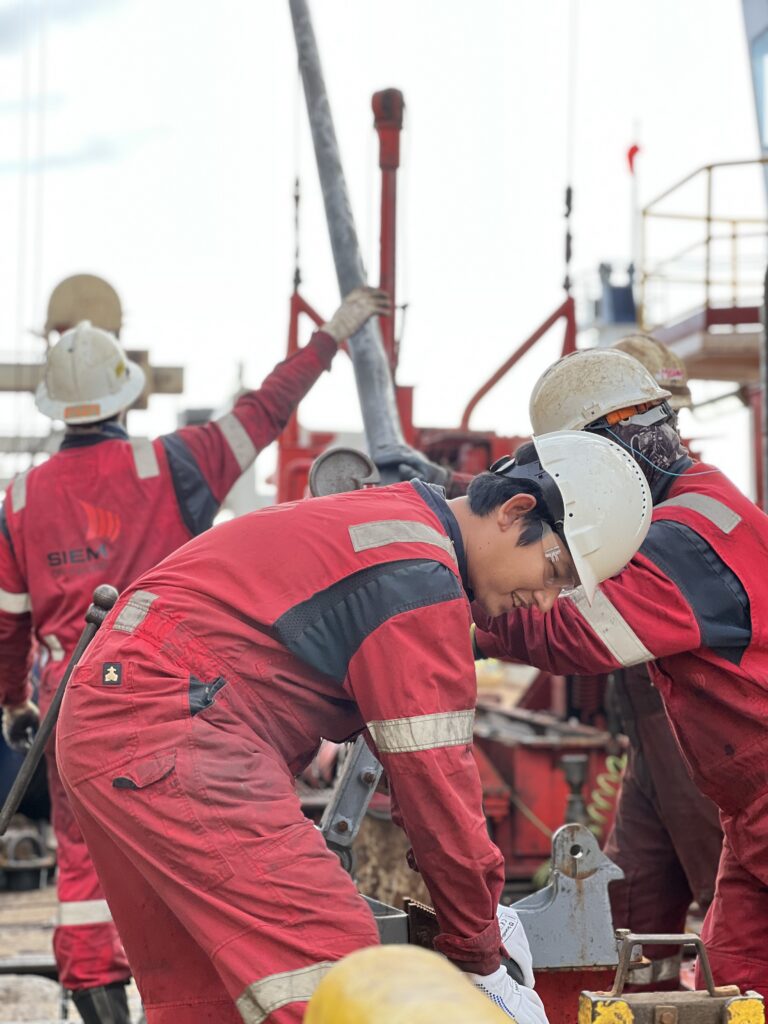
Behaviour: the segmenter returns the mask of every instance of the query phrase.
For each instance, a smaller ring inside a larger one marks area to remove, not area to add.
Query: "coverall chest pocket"
[[[185,883],[206,892],[233,876],[234,871],[216,843],[216,830],[205,824],[210,815],[203,796],[185,783],[185,757],[181,750],[175,749],[156,753],[123,766],[112,780],[115,797],[124,811],[139,827],[145,854],[166,877],[169,873]]]

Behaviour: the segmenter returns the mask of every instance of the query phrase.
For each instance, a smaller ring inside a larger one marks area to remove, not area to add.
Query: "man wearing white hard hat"
[[[714,898],[702,929],[716,982],[754,989],[768,997],[768,671],[768,518],[716,468],[692,460],[681,443],[670,393],[636,360],[623,351],[594,349],[566,356],[547,370],[534,388],[530,408],[533,430],[576,429],[620,443],[649,481],[654,504],[652,525],[641,548],[622,573],[602,584],[591,605],[580,593],[558,604],[546,615],[533,608],[500,617],[476,634],[480,654],[519,659],[557,674],[602,674],[644,663],[661,697],[695,783],[719,808],[725,836]]]
[[[440,932],[435,945],[516,1024],[544,1024],[546,1016],[534,988],[530,950],[516,913],[498,906],[504,882],[503,856],[488,836],[477,767],[471,752],[476,683],[469,631],[471,598],[493,616],[524,606],[549,610],[563,589],[582,583],[587,593],[630,560],[648,530],[651,500],[647,484],[631,456],[607,440],[575,432],[538,437],[524,461],[507,459],[472,482],[467,496],[447,502],[442,489],[417,481],[283,505],[223,523],[170,556],[124,592],[75,673],[62,707],[57,750],[62,776],[89,844],[142,994],[149,1024],[298,1023],[316,986],[336,959],[379,940],[371,913],[317,829],[302,815],[292,777],[311,760],[322,737],[341,742],[363,732],[387,771],[417,863],[436,908]],[[517,963],[519,984],[501,963],[504,953]]]
[[[61,449],[47,461],[14,478],[0,513],[0,702],[3,706],[3,733],[10,745],[22,749],[40,717],[29,698],[28,665],[33,635],[48,655],[41,679],[40,702],[45,711],[79,636],[83,617],[95,586],[106,582],[120,589],[191,538],[209,528],[222,500],[259,452],[279,435],[294,409],[323,371],[329,369],[339,342],[353,334],[371,315],[388,313],[388,299],[378,290],[363,288],[350,293],[330,321],[314,334],[304,349],[276,367],[258,390],[245,391],[228,414],[206,425],[186,427],[153,441],[129,437],[123,425],[125,413],[144,389],[142,368],[127,358],[115,335],[84,322],[65,332],[51,350],[36,397],[41,412],[67,425]],[[54,949],[60,978],[87,1024],[122,1024],[128,1020],[125,987],[130,971],[86,847],[62,789],[53,758],[46,759],[58,847],[59,925],[54,933]]]

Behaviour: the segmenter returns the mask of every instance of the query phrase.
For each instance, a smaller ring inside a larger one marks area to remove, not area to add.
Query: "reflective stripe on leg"
[[[60,902],[58,907],[57,922],[59,926],[68,926],[102,924],[113,921],[107,902],[103,899],[90,900]]]
[[[236,1006],[246,1024],[262,1024],[271,1013],[290,1003],[308,1001],[323,978],[333,965],[330,960],[320,963],[266,977],[250,984],[237,1000]]]

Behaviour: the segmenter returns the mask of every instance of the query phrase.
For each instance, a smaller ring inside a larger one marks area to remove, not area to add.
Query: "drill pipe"
[[[306,0],[289,0],[301,72],[337,277],[342,298],[354,288],[366,283],[365,274],[316,42],[309,11]],[[414,451],[405,443],[397,409],[393,383],[377,317],[373,317],[349,341],[369,452],[374,461],[385,451],[389,455],[400,448],[404,455]]]

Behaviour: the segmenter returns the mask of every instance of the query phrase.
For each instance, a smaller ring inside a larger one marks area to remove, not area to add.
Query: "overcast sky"
[[[313,0],[312,13],[360,238],[373,280],[378,274],[378,168],[369,97],[375,90],[393,85],[404,92],[407,108],[401,179],[399,299],[409,304],[399,379],[416,385],[416,419],[422,425],[455,425],[470,394],[562,299],[563,191],[566,183],[569,94],[573,111],[574,263],[579,272],[630,254],[631,189],[625,150],[639,140],[638,189],[643,202],[705,162],[757,156],[758,144],[739,0],[413,0]],[[184,398],[153,398],[149,414],[132,414],[132,430],[154,434],[171,428],[182,405],[221,405],[233,391],[240,361],[248,384],[257,384],[284,352],[293,266],[293,178],[302,181],[301,260],[305,298],[329,316],[338,297],[298,74],[287,0],[12,0],[0,4],[0,342],[3,358],[33,358],[43,347],[27,331],[43,325],[48,294],[59,279],[76,272],[100,273],[118,289],[125,309],[124,343],[149,350],[155,363],[183,364],[188,375]],[[478,409],[474,423],[506,433],[527,431],[527,397],[536,374],[558,354],[555,336]],[[306,403],[303,418],[309,427],[353,429],[360,424],[351,371],[343,358]],[[719,435],[704,451],[734,467],[724,445],[743,442],[743,415],[695,427]],[[28,400],[2,398],[1,429],[41,430]],[[568,72],[571,34],[577,41],[572,91]],[[747,485],[747,463],[732,470]]]

